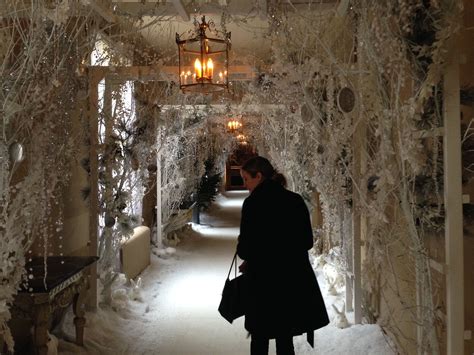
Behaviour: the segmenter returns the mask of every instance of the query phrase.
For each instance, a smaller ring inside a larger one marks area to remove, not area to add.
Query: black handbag
[[[236,319],[244,315],[245,313],[245,309],[247,290],[247,278],[245,274],[237,276],[237,252],[236,253],[231,264],[227,278],[222,292],[222,296],[220,304],[218,308],[219,313],[229,322],[232,323]],[[236,277],[230,280],[230,274],[234,263],[235,265],[235,275]]]

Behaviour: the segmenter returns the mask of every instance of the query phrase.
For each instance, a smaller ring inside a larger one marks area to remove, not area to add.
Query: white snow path
[[[117,297],[114,309],[100,307],[96,313],[86,313],[85,345],[82,349],[71,342],[73,338],[72,313],[68,312],[61,329],[55,331],[60,337],[59,354],[197,354],[201,355],[216,354],[249,354],[249,340],[243,326],[244,319],[240,318],[231,325],[221,317],[217,311],[222,289],[235,248],[240,218],[241,205],[246,194],[239,192],[230,192],[220,196],[207,214],[202,215],[200,226],[194,226],[195,233],[188,233],[178,245],[177,250],[165,259],[152,255],[152,263],[141,275],[143,283],[140,302]],[[294,338],[296,354],[357,354],[388,355],[394,354],[386,342],[379,326],[375,325],[357,325],[342,330],[330,325],[315,332],[315,349],[311,349],[303,336]],[[341,291],[337,296],[325,296],[328,312],[333,318],[332,303],[340,304],[343,296]],[[318,278],[324,295],[327,291],[325,282],[318,272]],[[270,342],[270,354],[275,354],[274,341]],[[119,282],[116,287],[125,291],[127,287]],[[352,316],[348,313],[349,322]]]

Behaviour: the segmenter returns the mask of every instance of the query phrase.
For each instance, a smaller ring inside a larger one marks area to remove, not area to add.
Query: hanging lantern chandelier
[[[179,77],[180,89],[184,92],[209,93],[228,90],[229,83],[228,78],[229,52],[231,45],[231,32],[225,33],[215,30],[213,21],[206,22],[204,15],[201,23],[195,22],[194,36],[187,39],[181,39],[180,35],[176,33],[176,42],[178,46],[179,64]],[[207,36],[206,31],[213,33],[222,38],[213,38]]]

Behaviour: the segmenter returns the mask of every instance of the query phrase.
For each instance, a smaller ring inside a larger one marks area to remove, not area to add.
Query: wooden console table
[[[23,287],[16,296],[12,310],[12,316],[16,318],[32,319],[34,328],[33,339],[36,354],[43,355],[47,354],[48,329],[51,316],[56,309],[68,307],[72,302],[75,317],[74,322],[76,330],[76,343],[82,346],[85,321],[84,314],[84,297],[89,286],[86,268],[97,261],[98,257],[84,257],[74,256],[58,257],[54,256],[46,258],[46,278],[44,277],[45,271],[44,258],[34,258],[25,266],[29,275],[33,275],[33,278],[28,280],[28,284]]]

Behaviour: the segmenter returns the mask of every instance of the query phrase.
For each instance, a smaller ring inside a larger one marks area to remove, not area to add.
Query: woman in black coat
[[[293,336],[307,333],[311,344],[313,331],[327,325],[329,321],[325,305],[314,273],[309,260],[307,251],[313,247],[313,238],[309,212],[301,196],[284,188],[285,181],[283,175],[277,173],[268,160],[262,157],[254,157],[245,163],[241,171],[245,186],[249,189],[251,194],[244,200],[237,250],[239,257],[244,260],[244,271],[248,280],[249,289],[248,302],[245,314],[245,327],[251,335],[251,355],[268,354],[269,339],[276,339],[277,354],[294,354],[293,343]]]

